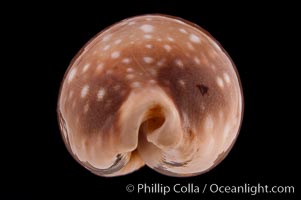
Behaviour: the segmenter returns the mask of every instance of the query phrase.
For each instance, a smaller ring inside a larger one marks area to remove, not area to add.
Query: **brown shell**
[[[98,34],[75,56],[67,71],[62,84],[58,102],[58,116],[64,141],[69,151],[82,165],[96,174],[103,176],[116,176],[126,174],[136,170],[145,164],[163,174],[174,176],[191,176],[203,173],[215,166],[227,155],[237,137],[242,119],[243,109],[243,96],[240,81],[235,67],[229,56],[217,41],[203,29],[187,21],[177,18],[159,15],[144,15],[123,20]]]

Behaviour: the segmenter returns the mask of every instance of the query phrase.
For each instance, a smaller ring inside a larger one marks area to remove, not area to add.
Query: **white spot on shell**
[[[146,21],[152,21],[152,18],[146,18]]]
[[[194,58],[195,63],[199,65],[200,63],[200,59],[197,57]]]
[[[166,44],[163,46],[166,51],[169,52],[170,52],[172,48],[170,47],[172,46]]]
[[[103,51],[107,51],[110,47],[110,45],[106,45],[103,49]]]
[[[159,42],[162,42],[162,39],[161,38],[157,38],[158,43]]]
[[[88,93],[89,89],[89,87],[90,86],[86,85],[82,88],[81,93],[81,97],[84,98],[85,98]]]
[[[223,75],[225,81],[228,85],[230,82],[230,78],[228,74],[228,73],[225,72]]]
[[[151,79],[150,81],[149,79],[149,83],[152,84],[156,84],[157,83],[156,80]]]
[[[141,86],[140,82],[136,81],[132,83],[131,84],[132,89],[133,88],[137,88]]]
[[[68,78],[68,82],[71,82],[75,76],[77,71],[76,67],[75,69],[74,67],[72,70],[71,68]]]
[[[106,35],[105,35],[102,40],[103,41],[105,42],[110,40],[108,39],[110,39],[112,35],[110,34]]]
[[[220,88],[223,88],[224,86],[224,84],[223,79],[218,76],[216,79],[217,83]]]
[[[113,89],[116,91],[117,91],[122,87],[120,85],[116,85],[112,87],[114,88]]]
[[[160,67],[164,65],[165,61],[165,59],[162,59],[155,64],[159,67]]]
[[[178,30],[182,33],[187,34],[188,33],[185,29],[181,28]]]
[[[82,70],[83,73],[87,71],[89,69],[90,65],[90,63],[88,63],[85,65],[84,66]]]
[[[128,74],[127,73],[126,78],[130,80],[134,78],[136,76],[133,74]]]
[[[188,41],[187,46],[190,50],[195,50],[195,49],[191,43],[189,42]]]
[[[183,80],[179,80],[178,82],[181,86],[185,86],[185,82]]]
[[[103,88],[99,89],[99,90],[97,94],[97,100],[99,101],[103,100],[105,94],[105,90],[106,89]]]
[[[145,47],[151,49],[153,46],[150,44],[146,44]]]
[[[151,57],[145,57],[143,58],[144,62],[149,64],[153,62],[155,60]]]
[[[96,68],[97,73],[98,72],[101,72],[103,70],[104,64],[103,63],[99,63]]]
[[[114,51],[113,53],[112,51],[111,58],[115,59],[119,57],[120,56],[120,52],[118,51]]]
[[[183,68],[184,66],[183,62],[179,59],[176,59],[175,62],[178,67]]]
[[[194,34],[190,34],[189,38],[190,40],[191,41],[195,43],[200,43],[200,38]]]
[[[122,61],[122,63],[128,64],[132,61],[128,58],[124,58]]]
[[[88,112],[89,108],[89,104],[86,104],[84,107],[84,113]]]
[[[167,37],[167,40],[171,42],[174,42],[174,39],[171,37]]]
[[[119,39],[114,42],[116,45],[121,43],[121,41],[123,40]]]
[[[145,34],[144,37],[146,39],[151,39],[153,37],[151,35],[147,34]]]
[[[145,25],[140,26],[140,29],[145,32],[147,33],[152,32],[153,32],[154,27],[153,26],[148,24],[143,24]]]
[[[129,73],[133,72],[134,71],[133,68],[127,68],[126,72],[127,71]]]
[[[201,110],[204,111],[205,109],[205,107],[203,103],[201,106]]]
[[[137,23],[133,21],[132,21],[127,24],[129,25],[133,25]]]
[[[114,70],[110,69],[106,71],[106,75],[110,75],[114,72],[112,71]]]
[[[151,75],[156,76],[157,75],[157,71],[156,70],[151,68],[151,69],[148,70]]]

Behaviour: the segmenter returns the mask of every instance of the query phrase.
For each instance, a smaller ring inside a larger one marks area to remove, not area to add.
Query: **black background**
[[[23,110],[18,112],[13,121],[21,121],[21,125],[14,125],[13,130],[23,139],[17,139],[22,145],[14,154],[14,162],[18,163],[14,172],[15,186],[20,186],[15,193],[30,197],[42,198],[50,196],[54,198],[69,197],[83,197],[87,199],[94,196],[98,199],[116,198],[121,195],[125,199],[143,199],[148,197],[152,199],[223,199],[227,197],[234,199],[295,199],[300,190],[297,181],[300,167],[298,151],[299,143],[297,137],[300,132],[297,121],[299,105],[295,102],[300,91],[296,69],[301,67],[297,61],[295,28],[298,24],[293,5],[285,5],[273,3],[273,5],[249,4],[222,5],[216,2],[211,5],[203,5],[202,1],[197,4],[189,1],[163,3],[153,1],[148,3],[142,1],[134,2],[121,3],[116,2],[92,4],[73,3],[69,6],[41,4],[26,5],[29,9],[24,9],[13,23],[16,36],[14,41],[22,47],[22,58],[12,60],[13,63],[21,61],[18,88],[18,96],[23,98],[18,104]],[[159,13],[177,16],[198,24],[209,32],[222,44],[237,66],[242,83],[245,101],[245,111],[241,131],[235,146],[223,162],[206,174],[189,178],[176,178],[164,176],[145,167],[134,173],[122,177],[106,178],[96,176],[79,165],[68,153],[61,138],[56,115],[56,106],[60,83],[71,59],[89,39],[108,26],[128,17],[149,13]],[[296,194],[243,195],[235,194],[170,194],[166,196],[159,194],[147,194],[127,193],[125,188],[128,183],[136,185],[140,183],[159,183],[172,186],[176,183],[201,185],[215,183],[222,185],[262,184],[275,185],[294,185]]]

